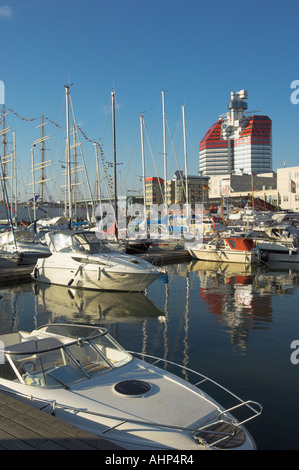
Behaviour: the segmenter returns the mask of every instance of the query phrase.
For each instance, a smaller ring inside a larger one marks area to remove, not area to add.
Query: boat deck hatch
[[[150,391],[151,387],[151,385],[146,382],[138,380],[127,380],[118,383],[114,386],[115,390],[119,393],[124,394],[122,395],[136,396],[144,394]]]

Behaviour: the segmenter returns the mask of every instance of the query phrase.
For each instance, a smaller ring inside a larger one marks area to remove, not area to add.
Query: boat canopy
[[[84,378],[89,379],[95,374],[109,371],[119,367],[132,360],[131,354],[126,351],[111,337],[106,329],[79,325],[55,324],[42,327],[34,331],[29,335],[22,338],[19,342],[5,347],[5,361],[0,367],[0,377],[18,381],[26,385],[43,387],[62,386],[67,389],[74,383]]]
[[[110,244],[104,240],[99,238],[95,232],[64,230],[66,231],[49,232],[45,234],[45,239],[48,245],[51,252],[84,252],[89,254],[102,252],[114,252],[114,251]]]
[[[225,238],[225,241],[229,247],[233,250],[251,251],[255,246],[255,245],[254,241],[250,238],[236,237],[231,237],[229,238]]]
[[[14,232],[10,231],[4,232],[0,235],[0,245],[9,244],[15,243],[14,242],[14,240],[19,241],[26,241],[33,242],[34,238],[32,234],[29,230],[14,230]]]
[[[42,353],[48,351],[54,350],[63,347],[64,345],[63,343],[55,338],[45,338],[41,339],[33,339],[12,345],[5,350],[6,354],[17,354],[22,355]]]

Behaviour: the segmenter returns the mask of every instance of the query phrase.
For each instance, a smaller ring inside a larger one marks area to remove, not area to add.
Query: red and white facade
[[[247,103],[244,101],[248,96],[245,90],[231,93],[231,100],[228,105],[229,112],[218,120],[206,133],[199,146],[199,168],[203,175],[213,176],[214,175],[229,174],[234,171],[239,171],[250,174],[253,173],[266,173],[272,171],[272,120],[267,116],[254,115],[246,116]]]

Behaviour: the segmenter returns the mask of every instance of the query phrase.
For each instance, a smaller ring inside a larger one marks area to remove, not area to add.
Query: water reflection
[[[49,322],[75,322],[105,325],[113,328],[113,333],[127,338],[129,329],[135,327],[134,334],[129,336],[132,343],[138,338],[147,338],[148,353],[156,354],[158,349],[163,349],[163,357],[173,360],[182,346],[180,353],[180,362],[189,363],[189,349],[197,340],[195,331],[200,330],[209,317],[215,319],[214,324],[221,328],[214,333],[225,331],[231,344],[243,350],[247,350],[250,330],[268,330],[273,321],[274,298],[278,296],[292,296],[299,284],[299,269],[295,266],[272,265],[261,269],[234,263],[215,263],[195,260],[189,263],[165,266],[168,276],[168,283],[158,282],[149,289],[148,294],[95,291],[71,289],[59,286],[28,283],[0,289],[0,310],[0,332],[16,330],[20,328],[29,330]]]
[[[232,263],[218,263],[198,261],[192,261],[188,267],[189,271],[199,277],[199,294],[201,299],[210,313],[215,316],[219,324],[226,327],[232,343],[246,350],[248,342],[248,330],[253,329],[267,329],[272,321],[273,303],[272,297],[283,295],[292,295],[299,282],[299,270],[297,266],[284,265],[280,263],[261,268]]]
[[[21,323],[29,324],[25,317],[32,319],[29,329],[51,322],[77,322],[82,323],[108,325],[112,323],[119,323],[138,324],[147,319],[156,317],[163,321],[164,313],[143,293],[101,292],[73,289],[52,285],[38,285],[28,283],[8,288],[2,288],[0,303],[1,310],[0,327],[1,332],[17,330]]]
[[[79,322],[83,323],[107,325],[118,322],[123,322],[137,324],[148,318],[163,316],[163,312],[155,306],[153,302],[146,297],[143,293],[111,292],[106,291],[97,292],[88,290],[68,289],[62,286],[57,286],[35,285],[34,288],[38,311],[41,313],[46,311],[51,312],[51,322]]]
[[[0,287],[0,331],[31,330],[35,327],[53,321],[75,321],[85,323],[106,324],[111,333],[125,348],[161,357],[184,365],[212,377],[241,397],[248,397],[263,403],[264,413],[260,421],[249,425],[256,436],[258,449],[298,448],[298,420],[294,414],[298,407],[298,367],[290,362],[290,345],[292,340],[298,339],[299,321],[298,311],[299,293],[299,265],[272,264],[260,269],[229,264],[194,262],[164,266],[168,276],[168,283],[159,280],[151,285],[146,294],[138,294],[79,291],[55,286],[40,286],[36,288],[30,283],[14,286]],[[271,429],[284,429],[279,435]]]

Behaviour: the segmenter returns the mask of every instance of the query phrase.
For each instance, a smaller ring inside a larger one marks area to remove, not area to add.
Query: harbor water
[[[31,330],[48,322],[77,322],[105,326],[114,337],[128,350],[142,352],[182,364],[187,368],[196,370],[218,382],[244,400],[250,399],[263,405],[263,414],[246,425],[256,441],[258,450],[299,450],[299,410],[298,401],[299,379],[299,365],[292,358],[296,357],[292,342],[299,339],[299,266],[285,266],[281,264],[256,268],[195,261],[190,262],[164,265],[167,275],[154,282],[144,294],[85,291],[56,286],[48,286],[29,282],[0,286],[0,332]]]

